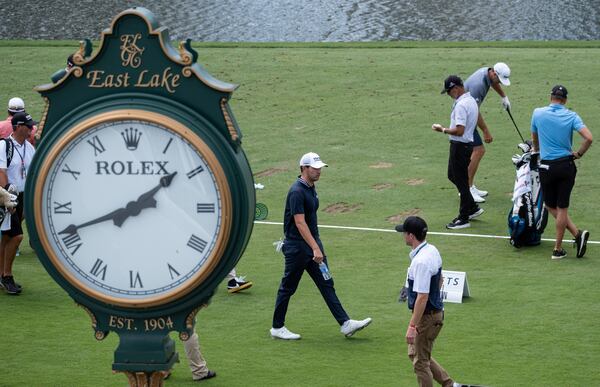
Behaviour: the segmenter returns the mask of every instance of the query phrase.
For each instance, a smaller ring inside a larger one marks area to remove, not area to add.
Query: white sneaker
[[[348,320],[344,322],[340,329],[341,333],[347,337],[351,337],[355,333],[360,330],[366,327],[371,323],[372,319],[370,317],[363,320],[357,321],[359,320]]]
[[[484,213],[484,210],[482,208],[478,208],[472,212],[469,216],[469,220],[473,219],[479,216]]]
[[[488,195],[488,191],[480,190],[474,185],[472,186],[471,187],[471,192],[475,191],[481,198],[486,197]]]
[[[479,195],[477,189],[473,186],[471,186],[470,190],[471,196],[472,194],[473,200],[477,203],[484,203],[485,201],[485,199]]]
[[[301,338],[302,337],[298,334],[294,333],[290,331],[284,326],[285,327],[277,328],[272,328],[270,329],[270,333],[273,339],[292,340],[297,340]]]

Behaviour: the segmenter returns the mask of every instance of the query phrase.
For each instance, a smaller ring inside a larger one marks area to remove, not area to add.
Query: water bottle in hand
[[[332,278],[328,268],[325,262],[324,261],[319,264],[319,268],[321,272],[324,279],[324,280],[328,280]]]

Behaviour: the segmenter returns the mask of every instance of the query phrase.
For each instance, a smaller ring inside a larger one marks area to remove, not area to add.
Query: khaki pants
[[[417,377],[419,387],[432,387],[434,379],[444,387],[453,387],[453,381],[444,369],[431,355],[433,344],[439,333],[443,325],[443,312],[439,312],[434,314],[424,313],[416,328],[418,332],[413,345],[408,344],[408,358],[412,361],[414,371]]]
[[[206,362],[201,353],[197,333],[195,332],[188,340],[183,342],[184,343],[184,347],[189,364],[189,367],[192,373],[192,377],[195,381],[204,377],[208,374],[208,369],[206,365]]]

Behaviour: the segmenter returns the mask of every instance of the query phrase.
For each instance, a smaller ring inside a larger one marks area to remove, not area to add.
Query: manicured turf
[[[510,65],[512,86],[505,88],[513,106],[513,114],[523,134],[527,136],[532,109],[547,104],[551,86],[560,82],[569,89],[569,107],[577,111],[598,139],[600,45],[596,42],[510,43],[452,44],[244,44],[198,45],[199,60],[216,78],[240,84],[230,103],[244,136],[243,144],[257,181],[266,186],[256,197],[270,208],[268,221],[281,222],[286,191],[298,174],[297,160],[304,152],[315,151],[329,164],[318,184],[320,224],[393,229],[393,225],[408,214],[418,214],[428,221],[431,231],[445,231],[443,226],[457,214],[458,202],[456,191],[446,178],[448,143],[444,136],[431,130],[431,123],[448,124],[452,100],[439,92],[444,78],[452,73],[465,77],[477,68],[503,61]],[[413,386],[416,381],[406,354],[404,336],[410,312],[396,300],[405,277],[408,250],[397,233],[320,229],[339,297],[352,318],[373,317],[373,324],[350,339],[345,339],[307,275],[290,304],[286,326],[304,337],[298,342],[273,341],[268,334],[277,289],[283,270],[283,258],[273,250],[272,242],[281,238],[282,226],[257,224],[237,270],[256,284],[247,292],[229,296],[223,283],[208,308],[198,314],[198,329],[205,358],[219,376],[204,383],[209,386]],[[599,246],[590,244],[586,258],[578,260],[568,243],[568,258],[558,262],[550,261],[552,243],[517,251],[504,239],[463,238],[433,235],[428,239],[441,250],[445,269],[467,271],[472,297],[463,304],[446,304],[446,324],[434,348],[434,356],[458,381],[496,386],[600,386],[600,330]],[[95,341],[88,316],[50,278],[25,242],[15,265],[15,276],[25,289],[17,298],[0,293],[0,386],[123,386],[127,378],[110,372],[117,337],[114,333],[102,342]],[[515,173],[510,159],[520,141],[496,94],[491,90],[482,109],[494,138],[481,165],[476,185],[490,192],[483,216],[463,232],[506,236],[506,216]],[[17,95],[24,98],[29,112],[39,119],[44,103],[32,87],[49,81],[49,76],[64,65],[65,58],[77,48],[76,42],[0,42],[0,105]],[[577,182],[572,198],[572,218],[578,226],[591,229],[591,240],[600,240],[597,226],[600,158],[594,145],[578,164]],[[166,385],[193,386],[181,344],[177,343],[182,360]],[[554,221],[550,219],[545,237],[554,237]]]

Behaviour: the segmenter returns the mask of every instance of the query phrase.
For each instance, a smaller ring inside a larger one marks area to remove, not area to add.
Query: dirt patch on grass
[[[370,165],[369,168],[376,169],[387,169],[392,167],[393,165],[392,163],[384,162],[378,162],[380,163]]]
[[[284,172],[288,170],[285,168],[271,168],[255,173],[254,176],[257,177],[266,177],[274,175],[278,173]]]
[[[339,202],[330,205],[325,208],[324,211],[328,213],[338,214],[339,213],[347,213],[354,212],[362,207],[362,205],[360,204],[351,204],[343,202]]]
[[[407,181],[406,179],[406,184],[410,186],[415,186],[424,184],[425,180],[423,179],[408,179]]]
[[[377,191],[380,191],[392,188],[394,187],[394,185],[390,183],[379,183],[381,184],[376,184],[372,186],[373,189]]]
[[[419,208],[415,208],[410,210],[402,212],[398,214],[387,217],[386,220],[391,223],[396,224],[402,222],[406,217],[411,216],[419,215],[421,210]]]

